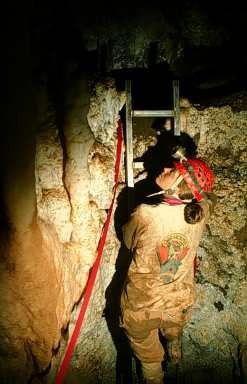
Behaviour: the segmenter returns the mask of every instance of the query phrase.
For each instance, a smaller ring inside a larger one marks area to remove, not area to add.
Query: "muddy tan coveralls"
[[[194,259],[204,226],[209,214],[209,207],[205,200],[202,204],[206,216],[201,222],[194,224],[187,224],[184,219],[184,204],[174,206],[163,203],[157,206],[142,204],[135,210],[127,224],[123,225],[123,233],[125,245],[133,252],[133,258],[129,268],[128,274],[121,298],[121,306],[122,314],[121,323],[125,330],[135,354],[141,362],[144,376],[147,383],[163,383],[163,372],[161,366],[164,356],[164,351],[158,336],[159,328],[166,339],[171,340],[181,334],[183,326],[191,317],[192,306],[195,300],[194,279]]]

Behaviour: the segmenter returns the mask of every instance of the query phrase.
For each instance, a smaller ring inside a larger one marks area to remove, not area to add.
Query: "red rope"
[[[117,146],[116,153],[114,185],[113,196],[106,220],[103,228],[101,237],[98,244],[96,260],[91,270],[87,283],[86,288],[81,307],[73,332],[69,341],[67,347],[64,357],[57,375],[55,380],[55,384],[59,384],[62,383],[65,376],[79,335],[87,308],[91,295],[96,278],[100,263],[109,227],[110,223],[115,199],[117,188],[119,176],[121,160],[122,145],[123,141],[122,125],[121,120],[118,121],[117,136]]]

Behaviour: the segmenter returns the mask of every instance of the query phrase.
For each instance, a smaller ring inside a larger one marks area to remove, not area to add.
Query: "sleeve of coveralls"
[[[135,246],[135,237],[138,226],[140,221],[139,208],[137,208],[131,215],[129,221],[122,227],[123,235],[123,239],[125,244],[128,249],[133,250],[133,249]]]

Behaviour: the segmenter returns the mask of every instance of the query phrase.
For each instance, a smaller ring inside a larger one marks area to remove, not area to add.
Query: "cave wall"
[[[56,107],[45,86],[35,94],[38,107],[37,119],[36,144],[33,148],[33,162],[35,166],[31,180],[36,186],[36,214],[28,226],[11,232],[9,257],[2,263],[2,306],[7,309],[2,313],[1,326],[3,337],[1,375],[6,382],[15,380],[17,373],[19,382],[42,380],[53,382],[77,317],[79,308],[77,304],[83,292],[95,255],[100,234],[112,196],[116,142],[116,121],[125,101],[124,92],[117,92],[113,78],[91,84],[86,76],[81,76],[66,93],[64,117],[62,127],[59,123]],[[183,343],[183,361],[180,367],[180,374],[187,380],[208,380],[208,375],[216,382],[219,377],[230,382],[241,379],[245,370],[246,352],[246,262],[245,258],[246,232],[245,222],[246,214],[245,198],[246,178],[246,134],[247,115],[245,110],[234,111],[230,106],[197,109],[187,101],[182,102],[182,129],[193,137],[198,144],[199,155],[210,163],[216,175],[215,191],[218,197],[216,209],[207,227],[198,252],[197,299],[192,320],[184,330]],[[105,292],[114,274],[119,244],[112,222],[101,267],[82,331],[73,355],[66,381],[81,380],[86,383],[114,383],[115,377],[116,351],[103,313],[105,306]],[[145,126],[145,135],[139,126],[135,131],[134,142],[134,156],[138,157],[156,140],[154,131]],[[124,183],[124,168],[122,163],[120,182]],[[174,373],[171,367],[170,374],[172,380]],[[13,302],[16,309],[12,311]]]
[[[0,145],[1,166],[1,193],[0,204],[1,208],[0,253],[0,268],[1,272],[0,287],[1,306],[0,325],[2,342],[1,347],[0,361],[1,382],[8,382],[24,382],[26,377],[31,376],[37,359],[41,362],[41,366],[46,365],[51,357],[51,349],[43,340],[44,333],[42,327],[37,321],[44,310],[50,311],[53,303],[48,297],[48,292],[42,292],[41,288],[53,284],[53,267],[50,263],[52,254],[49,249],[42,244],[40,231],[35,219],[36,205],[34,170],[35,170],[35,149],[37,117],[37,107],[32,79],[32,72],[29,45],[29,38],[24,19],[12,18],[18,31],[18,42],[12,32],[11,25],[7,26],[5,31],[9,38],[9,45],[4,60],[8,65],[8,70],[4,73],[3,92],[6,102],[1,115],[4,128]],[[51,279],[49,282],[46,271],[50,272]],[[49,327],[47,339],[49,339],[51,331]],[[51,317],[55,316],[52,310]],[[43,324],[47,324],[46,318]]]
[[[57,324],[58,331],[68,323],[72,309],[79,300],[85,287],[88,275],[96,256],[96,251],[101,232],[112,197],[112,190],[114,183],[114,170],[116,146],[116,130],[119,113],[125,101],[124,94],[116,91],[113,80],[109,79],[96,85],[90,93],[88,79],[82,79],[68,92],[65,103],[66,112],[62,134],[60,134],[51,107],[47,103],[48,111],[40,125],[37,137],[36,170],[37,210],[38,218],[44,224],[44,237],[48,228],[52,227],[55,236],[58,252],[53,247],[54,261],[59,289],[56,308]],[[99,294],[96,300],[96,314],[103,314],[104,304],[102,281],[104,286],[110,278],[109,271],[106,267],[104,277],[98,285]],[[95,316],[93,308],[93,321],[89,321],[91,332],[95,327]],[[113,249],[117,249],[118,241],[113,238]],[[102,347],[100,357],[107,356]],[[64,350],[62,346],[59,351],[59,357]],[[75,324],[72,318],[69,329]],[[93,350],[89,357],[92,363]],[[48,231],[51,238],[53,233]],[[97,326],[99,335],[100,330]]]
[[[197,301],[194,307],[193,318],[184,333],[184,358],[181,369],[189,376],[193,370],[201,371],[197,379],[206,381],[208,377],[212,382],[232,382],[237,381],[246,369],[246,321],[247,309],[245,296],[246,292],[246,202],[245,192],[246,188],[246,133],[247,115],[245,110],[234,112],[231,107],[227,105],[219,108],[211,107],[200,111],[191,106],[186,112],[186,125],[185,129],[192,137],[197,137],[199,156],[208,160],[216,175],[216,182],[214,190],[218,198],[217,205],[208,225],[198,251],[198,269],[196,277],[197,285]]]
[[[95,82],[78,63],[78,57],[68,58],[70,46],[75,57],[82,40],[73,48],[74,34],[55,34],[53,28],[36,32],[36,47],[29,48],[33,43],[28,30],[28,11],[21,4],[20,12],[10,11],[11,19],[5,32],[8,37],[7,72],[6,107],[2,116],[5,127],[0,145],[1,193],[0,242],[1,262],[0,296],[1,300],[0,327],[1,340],[0,357],[0,374],[2,383],[53,382],[78,313],[78,303],[83,293],[112,194],[116,141],[116,120],[124,102],[124,94],[116,90],[113,79]],[[209,161],[217,176],[215,190],[218,197],[218,204],[203,237],[198,253],[197,298],[192,319],[184,331],[183,342],[184,357],[178,373],[189,382],[227,381],[243,383],[246,370],[246,223],[246,99],[238,100],[233,99],[221,107],[197,108],[191,104],[184,107],[181,127],[198,141],[200,155]],[[92,18],[88,33],[78,12],[79,25],[83,26],[82,37],[84,47],[89,54],[99,48],[107,53],[101,69],[114,71],[126,68],[145,67],[159,63],[167,63],[178,73],[190,77],[191,71],[198,75],[199,87],[212,87],[221,80],[219,73],[223,64],[228,63],[229,51],[222,46],[229,41],[226,29],[210,24],[200,11],[187,13],[187,18],[175,13],[170,21],[163,19],[163,14],[147,7],[146,13],[140,10],[130,20],[123,17],[116,19],[109,29],[109,19],[101,26],[99,46],[97,48],[97,33],[92,32]],[[103,313],[105,305],[105,292],[114,274],[119,245],[112,223],[98,278],[91,302],[66,381],[70,383],[76,380],[91,383],[113,383],[115,379],[116,352]],[[217,77],[212,70],[206,78],[200,78],[200,69],[206,73],[210,62],[200,68],[201,48],[212,45],[225,53],[219,61]],[[139,156],[156,139],[153,134],[147,135],[137,134],[134,139],[135,154]],[[57,87],[64,74],[68,78],[59,85],[60,100],[55,100],[49,82],[53,77]],[[235,64],[245,62],[237,59],[242,51],[237,49],[230,55]],[[186,60],[197,46],[193,69]],[[174,29],[174,17],[181,21],[178,35]],[[228,75],[222,81],[227,83],[232,75]],[[124,182],[124,168],[119,181]],[[89,60],[86,54],[79,60]],[[238,104],[237,110],[230,108],[234,104]],[[170,380],[175,374],[171,367]],[[242,73],[235,70],[235,77]],[[59,49],[54,45],[59,42]]]
[[[62,350],[60,346],[61,333],[66,333],[72,310],[83,294],[89,271],[95,259],[97,245],[110,201],[114,181],[113,174],[116,144],[116,125],[119,111],[124,103],[124,95],[116,91],[112,79],[95,88],[90,85],[89,78],[85,72],[73,82],[69,79],[70,86],[57,98],[46,74],[41,73],[34,83],[29,37],[25,21],[19,23],[19,40],[14,36],[10,51],[8,88],[6,93],[7,107],[3,116],[6,128],[1,143],[1,281],[0,285],[1,297],[0,331],[2,340],[0,358],[0,370],[1,382],[12,383],[16,382],[21,383],[32,382],[45,375],[49,368],[53,355]],[[119,244],[115,240],[114,247]]]
[[[6,135],[2,164],[9,164],[8,173],[2,172],[4,189],[2,193],[7,210],[9,231],[1,233],[6,246],[2,247],[1,280],[1,293],[2,306],[7,309],[1,314],[2,344],[1,376],[7,380],[18,374],[20,380],[45,374],[52,360],[52,368],[46,380],[52,380],[62,357],[67,340],[72,331],[78,309],[76,305],[82,295],[95,254],[100,234],[112,196],[116,142],[116,121],[125,101],[124,94],[117,91],[113,80],[109,78],[95,84],[85,73],[71,82],[64,93],[62,114],[50,93],[46,82],[39,88],[34,89],[30,80],[30,74],[25,67],[26,81],[29,86],[25,91],[26,99],[17,93],[8,110],[9,116],[19,105],[20,113],[12,124],[12,135]],[[219,200],[214,214],[207,228],[198,253],[197,291],[198,295],[193,318],[184,333],[184,356],[182,372],[205,370],[215,372],[233,372],[237,378],[241,373],[246,349],[245,256],[244,252],[246,241],[245,227],[246,143],[246,110],[233,110],[229,105],[198,109],[186,102],[182,110],[182,129],[191,135],[198,142],[199,154],[210,162],[217,176],[215,190]],[[82,334],[72,361],[69,379],[75,376],[90,381],[113,382],[116,352],[105,321],[102,315],[105,304],[105,291],[114,273],[119,244],[112,226],[95,291]],[[140,132],[134,136],[135,156],[140,156],[155,140],[154,132],[144,135]],[[17,76],[11,80],[13,89],[24,77]],[[124,181],[124,168],[119,181]],[[22,126],[27,130],[20,137]],[[12,311],[13,302],[16,310]]]

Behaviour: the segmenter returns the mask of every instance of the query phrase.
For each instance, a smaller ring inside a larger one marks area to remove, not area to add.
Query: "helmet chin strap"
[[[158,192],[151,194],[145,197],[152,197],[154,196],[163,194],[168,195],[170,196],[174,194],[176,189],[179,184],[183,179],[183,177],[181,174],[172,185],[169,189],[165,189],[164,191],[164,189]]]

